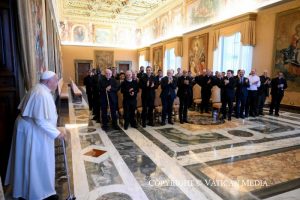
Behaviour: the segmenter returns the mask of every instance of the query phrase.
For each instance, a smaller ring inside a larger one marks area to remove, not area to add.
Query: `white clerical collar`
[[[48,86],[42,83],[39,84],[49,92],[51,93],[51,91],[48,87]]]
[[[126,81],[131,82],[132,82],[133,79],[130,79]]]

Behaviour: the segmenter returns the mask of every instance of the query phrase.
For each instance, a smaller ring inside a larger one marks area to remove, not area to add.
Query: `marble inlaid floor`
[[[69,133],[68,156],[72,179],[72,189],[78,199],[91,199],[104,200],[108,199],[141,200],[188,199],[203,200],[208,199],[213,200],[224,199],[228,200],[247,199],[299,199],[300,193],[300,127],[298,123],[300,115],[285,111],[280,113],[280,117],[268,116],[244,119],[234,119],[229,122],[206,125],[192,124],[182,124],[176,123],[172,125],[150,127],[133,129],[116,131],[112,130],[105,132],[100,128],[100,124],[93,121],[84,98],[82,104],[75,104],[69,102],[69,123],[65,125]],[[57,192],[61,193],[66,192],[66,181],[62,177],[63,188]],[[194,118],[201,115],[195,111],[190,113]],[[60,169],[64,167],[57,162],[57,168]],[[62,157],[58,155],[56,160],[61,161]],[[62,171],[58,176],[65,176]],[[204,114],[203,118],[210,117]]]

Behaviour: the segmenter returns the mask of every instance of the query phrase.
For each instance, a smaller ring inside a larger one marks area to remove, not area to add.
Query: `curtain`
[[[256,31],[256,15],[255,17],[251,16],[252,18],[250,19],[246,18],[243,20],[233,24],[229,25],[228,26],[224,25],[217,26],[213,32],[213,50],[217,49],[219,44],[219,41],[220,37],[225,36],[233,35],[234,33],[239,32],[241,33],[241,38],[240,40],[244,46],[245,45],[255,46],[256,42],[256,35],[255,37]]]
[[[37,71],[35,65],[35,56],[33,52],[35,48],[32,41],[33,37],[33,34],[31,28],[32,27],[30,11],[31,9],[30,1],[26,0],[18,0],[18,8],[19,28],[20,32],[21,52],[21,71],[24,78],[24,83],[26,90],[28,90],[37,82],[36,77]]]
[[[251,70],[252,65],[252,61],[253,47],[249,45],[245,46],[241,42],[242,33],[238,32],[234,34],[233,35],[224,37],[220,37],[219,42],[218,48],[214,51],[214,62],[213,67],[214,71],[226,71],[229,69],[234,70],[235,74],[236,73],[238,69],[244,69],[247,75]]]

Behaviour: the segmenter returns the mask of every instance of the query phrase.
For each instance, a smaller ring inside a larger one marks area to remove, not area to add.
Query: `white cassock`
[[[14,132],[6,177],[5,185],[12,184],[13,190],[13,197],[17,198],[20,197],[30,200],[36,200],[43,199],[55,194],[55,158],[54,139],[61,133],[56,129],[57,121],[57,114],[55,104],[49,88],[42,84],[37,84],[23,99],[18,108],[20,109],[21,113],[17,118],[15,123]]]

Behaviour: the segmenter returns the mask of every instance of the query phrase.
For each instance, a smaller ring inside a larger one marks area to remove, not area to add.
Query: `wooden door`
[[[14,15],[17,13],[16,5],[17,5],[15,0],[1,0],[0,7],[0,150],[0,175],[2,178],[2,184],[4,179],[10,150],[11,140],[12,139],[14,122],[17,115],[17,108],[19,101],[19,93],[24,87],[20,88],[17,80],[21,78],[20,76],[18,79],[18,71],[20,68],[19,52],[17,47],[18,37],[16,32],[16,28],[17,16]]]
[[[87,72],[91,67],[92,61],[88,60],[76,60],[75,63],[76,73],[76,77],[75,75],[76,79],[75,82],[78,86],[82,86],[84,85],[83,82],[84,78],[87,74]]]
[[[119,73],[120,71],[127,72],[125,71],[129,70],[129,64],[119,64]]]

